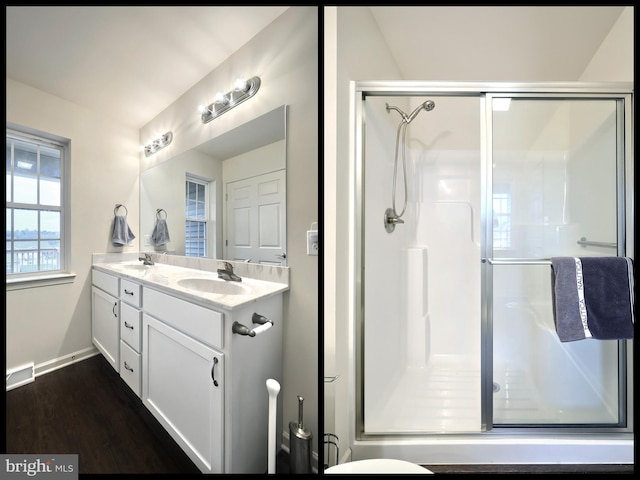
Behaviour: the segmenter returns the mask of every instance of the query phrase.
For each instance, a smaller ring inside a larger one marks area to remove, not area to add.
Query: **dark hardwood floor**
[[[201,475],[200,471],[144,406],[139,398],[129,388],[100,354],[72,365],[36,378],[35,382],[17,388],[6,393],[6,453],[27,454],[77,454],[79,474],[109,473],[114,474],[162,474]],[[289,473],[284,452],[279,452],[277,463],[277,473]]]
[[[79,474],[98,473],[165,473],[200,474],[198,469],[143,405],[141,401],[129,388],[100,354],[67,367],[36,378],[35,382],[6,392],[6,453],[43,454],[77,454]]]
[[[198,469],[100,354],[67,367],[39,377],[32,383],[6,392],[6,453],[25,454],[77,454],[79,474],[109,473],[114,474],[162,474],[201,475]],[[424,465],[435,474],[629,474],[634,474],[634,465]],[[287,453],[280,451],[277,458],[277,474],[289,473]]]

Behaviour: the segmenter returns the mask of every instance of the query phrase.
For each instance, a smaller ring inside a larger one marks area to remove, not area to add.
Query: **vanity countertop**
[[[94,268],[103,272],[117,275],[123,278],[135,281],[141,284],[207,307],[227,310],[231,310],[266,297],[279,294],[289,289],[287,284],[255,279],[243,276],[241,282],[219,280],[217,273],[161,263],[156,263],[152,265],[144,265],[139,261],[122,262],[92,263]],[[213,293],[207,290],[207,286],[199,287],[197,283],[208,282],[222,290],[229,289],[233,290],[235,294]]]

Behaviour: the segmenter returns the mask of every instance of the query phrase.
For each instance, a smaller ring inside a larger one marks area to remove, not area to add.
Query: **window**
[[[511,196],[506,188],[495,188],[493,195],[493,249],[506,249],[511,247]]]
[[[65,254],[65,176],[67,152],[67,143],[58,139],[49,138],[44,135],[7,129],[6,140],[6,280],[26,278],[65,273],[68,260]]]
[[[207,255],[207,236],[208,200],[207,183],[197,179],[188,176],[186,180],[186,193],[185,256],[204,257]]]

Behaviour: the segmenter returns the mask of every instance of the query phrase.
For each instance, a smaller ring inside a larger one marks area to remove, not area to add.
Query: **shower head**
[[[406,123],[410,123],[417,115],[423,108],[427,111],[431,111],[435,108],[435,104],[432,100],[428,100],[418,106],[409,116],[405,118]]]

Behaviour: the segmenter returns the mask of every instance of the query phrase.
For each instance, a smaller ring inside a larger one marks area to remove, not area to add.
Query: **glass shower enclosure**
[[[355,304],[356,438],[445,434],[490,434],[494,432],[632,432],[632,341],[585,339],[561,343],[554,328],[551,287],[551,257],[633,256],[633,189],[631,89],[627,85],[576,84],[445,84],[393,82],[359,82],[356,101],[355,234],[356,299]],[[389,105],[409,113],[429,99],[436,107],[413,118],[403,141],[397,133],[402,118]],[[385,228],[385,212],[406,195],[406,211],[394,229]],[[405,155],[397,156],[398,141]]]

